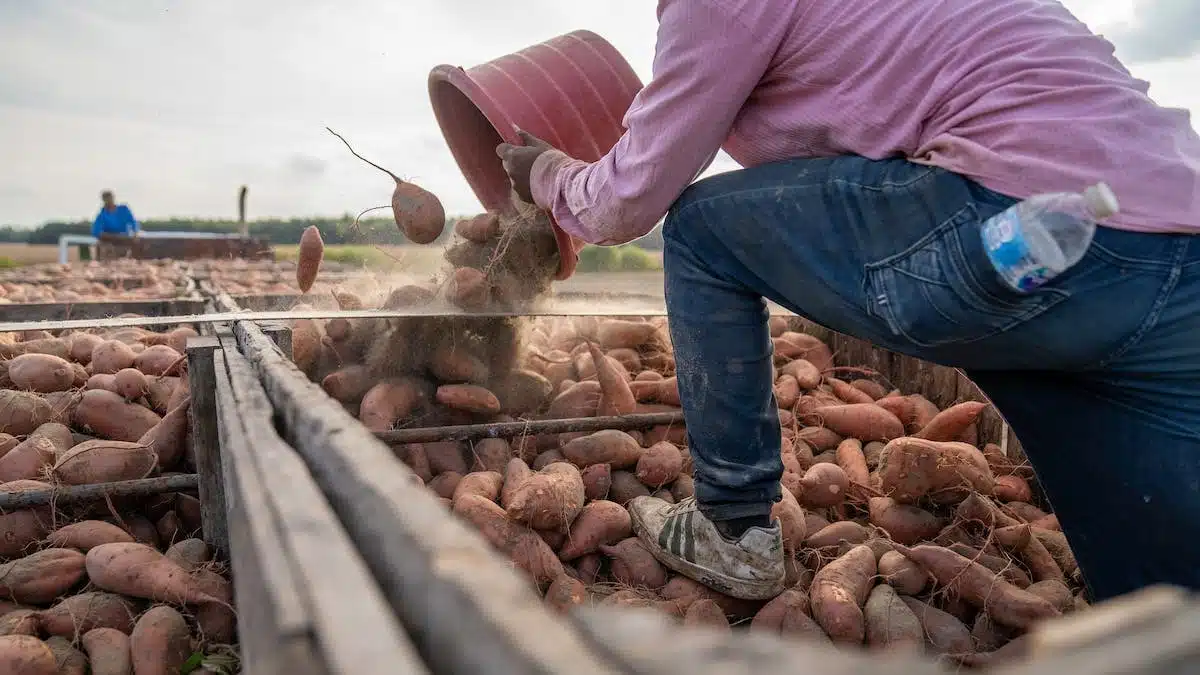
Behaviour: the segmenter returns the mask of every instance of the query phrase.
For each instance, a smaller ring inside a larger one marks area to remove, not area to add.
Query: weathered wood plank
[[[316,643],[331,673],[389,673],[422,675],[427,672],[377,585],[299,456],[275,432],[271,404],[232,336],[222,336],[223,356],[242,433],[240,437],[226,437],[224,450],[240,463],[249,465],[248,471],[256,471],[278,525],[278,533],[302,593],[307,599]],[[231,403],[224,397],[219,404],[226,407]]]
[[[54,303],[37,303],[0,305],[0,322],[37,321],[55,321],[89,319],[103,319],[131,313],[154,317],[195,314],[203,311],[202,301],[188,299],[158,300]]]
[[[575,611],[574,615],[590,638],[614,653],[636,673],[647,675],[756,675],[762,673],[818,673],[825,675],[939,675],[949,672],[931,660],[900,654],[854,652],[829,645],[809,644],[748,632],[724,634],[700,628],[685,629],[669,620],[657,611],[626,608],[588,608]]]
[[[169,492],[197,489],[199,478],[196,474],[175,474],[175,475],[133,480],[83,485],[64,485],[38,490],[27,490],[19,492],[0,492],[0,512],[16,509],[53,504],[60,506],[114,497],[141,497]]]
[[[189,418],[194,464],[200,477],[199,494],[201,509],[203,537],[221,557],[226,557],[230,549],[221,461],[220,442],[216,419],[216,393],[214,353],[220,345],[216,337],[203,337],[189,338],[187,345],[188,375],[191,401]]]
[[[366,429],[305,376],[252,323],[237,322],[235,330],[241,349],[255,368],[282,423],[286,440],[301,454],[417,644],[428,666],[436,673],[618,673],[616,666],[600,656],[571,625],[548,611],[523,577],[489,548],[481,536],[447,512],[434,495]]]

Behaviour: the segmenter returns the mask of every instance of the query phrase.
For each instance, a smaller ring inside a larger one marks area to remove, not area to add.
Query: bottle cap
[[[1106,183],[1101,182],[1086,189],[1083,194],[1086,205],[1096,219],[1103,220],[1111,217],[1120,211],[1119,203],[1114,193]]]

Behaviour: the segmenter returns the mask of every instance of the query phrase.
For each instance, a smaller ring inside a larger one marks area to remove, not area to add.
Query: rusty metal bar
[[[106,497],[123,497],[144,496],[186,490],[197,490],[199,483],[199,476],[195,473],[125,481],[75,486],[66,486],[44,489],[13,492],[0,492],[0,512],[37,506],[70,504],[102,499]]]
[[[608,429],[621,430],[632,430],[684,423],[683,413],[679,412],[638,414],[602,417],[557,419],[402,429],[375,433],[376,437],[385,443],[394,444],[473,440],[489,438],[512,438],[517,436],[580,432],[594,432]]]

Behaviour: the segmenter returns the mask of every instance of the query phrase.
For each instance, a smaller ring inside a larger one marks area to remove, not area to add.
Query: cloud
[[[1137,0],[1132,21],[1119,24],[1106,34],[1118,48],[1118,54],[1133,64],[1150,63],[1172,59],[1179,59],[1200,55],[1200,0]]]
[[[328,166],[328,162],[321,158],[303,154],[294,154],[287,161],[285,166],[288,173],[300,179],[313,179],[321,177],[326,171]]]

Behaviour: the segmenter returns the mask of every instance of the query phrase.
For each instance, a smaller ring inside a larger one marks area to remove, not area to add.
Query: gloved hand
[[[550,144],[518,128],[517,133],[524,144],[520,146],[504,143],[500,144],[496,150],[497,154],[503,161],[503,166],[511,181],[516,194],[524,201],[533,204],[533,199],[531,193],[530,182],[532,167],[536,159],[546,151],[554,149]]]

